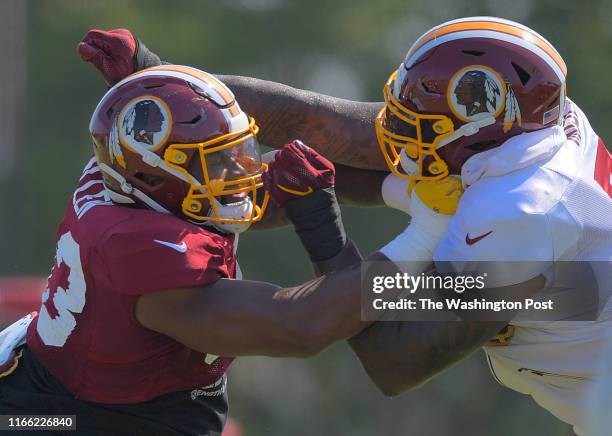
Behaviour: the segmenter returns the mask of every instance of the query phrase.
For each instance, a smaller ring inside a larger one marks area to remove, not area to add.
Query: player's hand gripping
[[[335,183],[335,168],[331,162],[300,141],[296,140],[291,143],[285,145],[275,154],[273,159],[268,164],[268,168],[262,177],[264,185],[274,202],[281,206],[292,200],[305,197],[320,189],[331,188]]]
[[[333,187],[335,183],[335,169],[332,163],[300,141],[296,140],[282,147],[268,164],[268,168],[262,176],[264,185],[274,202],[285,209],[286,215],[293,225],[311,259],[318,274],[326,273],[360,261],[361,257],[357,249],[347,237],[342,223],[340,208]]]
[[[129,75],[139,70],[161,64],[159,57],[150,51],[127,29],[115,29],[108,31],[93,29],[86,34],[77,47],[77,52],[83,61],[90,63],[100,72],[110,87]]]
[[[400,270],[413,274],[422,273],[433,259],[436,248],[446,233],[452,217],[456,210],[463,191],[461,183],[457,178],[450,176],[441,180],[433,181],[419,181],[407,193],[405,184],[402,192],[398,189],[400,185],[396,187],[397,191],[394,197],[395,204],[402,205],[401,209],[411,214],[411,221],[405,230],[392,241],[380,250],[386,256],[397,265]],[[399,194],[404,194],[401,200]]]
[[[421,202],[434,212],[444,215],[454,215],[456,211],[459,201],[463,193],[462,185],[459,179],[451,176],[448,176],[440,180],[428,181],[421,181],[416,183],[412,192],[409,196],[412,200],[417,195]]]

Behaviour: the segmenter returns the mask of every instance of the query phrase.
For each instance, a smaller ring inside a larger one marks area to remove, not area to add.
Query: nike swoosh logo
[[[494,231],[489,231],[489,232],[474,238],[470,238],[469,236],[469,232],[466,236],[465,241],[467,245],[472,245],[478,242],[486,237],[492,233]]]
[[[154,243],[155,242],[173,249],[177,251],[177,252],[184,253],[187,251],[187,246],[185,242],[181,242],[181,244],[177,244],[165,241],[159,240],[154,240]]]

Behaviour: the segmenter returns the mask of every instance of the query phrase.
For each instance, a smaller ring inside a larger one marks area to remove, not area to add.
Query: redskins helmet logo
[[[479,120],[485,113],[497,118],[504,110],[503,131],[508,132],[514,123],[521,125],[522,117],[517,98],[510,83],[503,80],[499,74],[491,68],[480,65],[473,65],[461,69],[453,76],[449,83],[447,98],[450,107],[455,116],[464,121],[469,122]]]
[[[120,143],[135,151],[144,147],[146,149],[150,151],[155,151],[161,147],[166,141],[170,135],[171,117],[170,111],[166,104],[159,98],[152,96],[143,96],[130,101],[121,112],[118,118],[116,126],[118,130]]]
[[[500,114],[504,107],[504,103],[507,91],[505,82],[499,76],[496,72],[489,68],[484,66],[470,66],[460,70],[454,75],[449,84],[449,90],[448,95],[449,105],[455,115],[460,119],[464,121],[474,121],[480,118],[479,114],[486,113],[490,114],[496,117]]]

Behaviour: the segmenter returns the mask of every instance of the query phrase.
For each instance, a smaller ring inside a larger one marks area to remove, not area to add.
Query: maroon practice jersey
[[[135,305],[139,296],[161,290],[210,284],[220,278],[234,278],[235,272],[234,237],[217,234],[170,215],[113,204],[104,186],[98,166],[93,159],[86,167],[58,229],[56,256],[39,315],[29,327],[27,343],[38,359],[62,384],[78,398],[94,402],[114,404],[143,402],[167,393],[188,390],[213,384],[221,378],[232,361],[231,357],[212,357],[191,349],[166,336],[143,327],[135,318]]]

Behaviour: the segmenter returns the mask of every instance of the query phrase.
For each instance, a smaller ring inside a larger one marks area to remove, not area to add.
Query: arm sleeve
[[[382,197],[384,202],[388,207],[396,209],[410,215],[408,188],[409,181],[396,176],[390,173],[384,180],[382,186]]]

